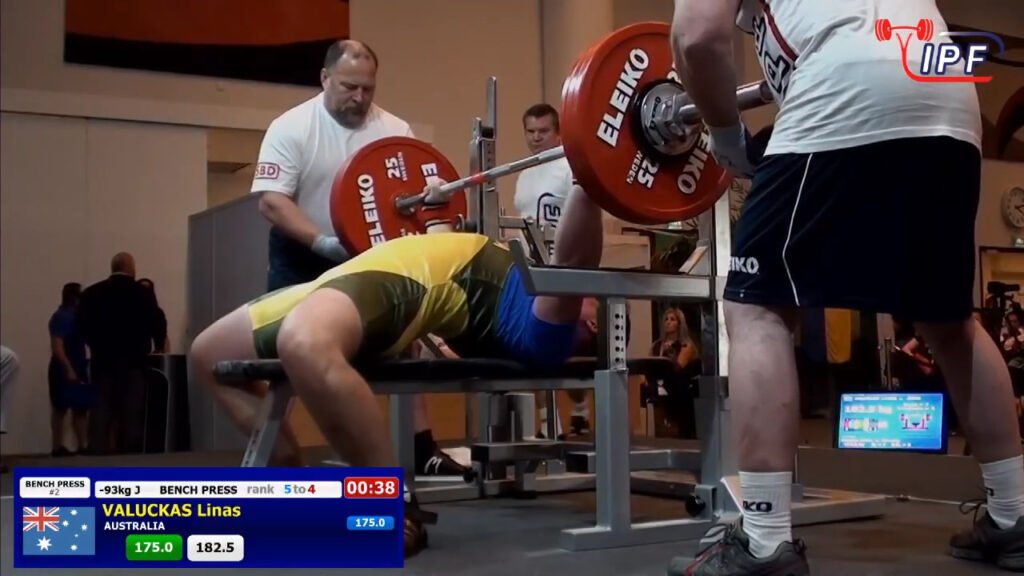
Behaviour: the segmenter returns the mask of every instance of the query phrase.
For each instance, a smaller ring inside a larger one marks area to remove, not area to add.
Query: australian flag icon
[[[48,556],[95,555],[95,509],[91,507],[23,507],[23,555]]]

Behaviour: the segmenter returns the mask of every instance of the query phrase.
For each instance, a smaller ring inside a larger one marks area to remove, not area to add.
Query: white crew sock
[[[588,402],[585,401],[575,404],[573,409],[572,416],[580,416],[584,418],[589,419],[589,406]]]
[[[410,504],[412,501],[412,494],[407,484],[403,483],[403,499],[406,504]]]
[[[750,553],[757,558],[764,558],[772,555],[780,544],[792,540],[791,525],[792,472],[753,473],[739,471],[743,503],[742,502],[743,530],[750,539]]]
[[[980,465],[987,494],[987,502],[988,514],[1000,528],[1005,529],[1014,526],[1019,518],[1024,515],[1024,457],[1018,456],[1009,459]]]

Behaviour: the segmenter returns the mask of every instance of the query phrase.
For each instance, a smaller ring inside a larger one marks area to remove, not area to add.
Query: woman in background
[[[698,350],[690,334],[684,314],[678,307],[670,307],[663,313],[661,325],[660,337],[652,344],[651,355],[664,357],[674,361],[674,374],[665,380],[657,383],[657,393],[652,388],[651,393],[662,396],[662,389],[667,397],[666,410],[666,418],[676,426],[681,438],[696,438],[696,430],[694,400],[694,376],[700,372]]]

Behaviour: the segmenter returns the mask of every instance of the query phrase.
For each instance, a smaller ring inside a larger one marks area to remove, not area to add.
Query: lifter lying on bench
[[[430,334],[440,336],[459,357],[506,359],[537,367],[562,364],[573,355],[591,355],[596,341],[597,300],[589,298],[528,295],[507,247],[482,235],[449,231],[443,233],[404,237],[381,244],[332,269],[314,281],[269,293],[225,315],[196,337],[190,353],[196,379],[208,388],[242,433],[250,434],[258,414],[249,396],[263,396],[266,387],[255,383],[242,387],[219,384],[212,371],[217,362],[279,358],[295,394],[301,398],[332,449],[354,467],[397,467],[388,430],[373,393],[356,367],[395,358],[413,342]],[[554,264],[595,269],[600,265],[603,243],[602,210],[576,185],[567,197],[555,240]],[[427,546],[425,519],[406,483],[405,552],[409,557]],[[278,464],[294,463],[299,452],[293,431],[284,428],[273,460]]]

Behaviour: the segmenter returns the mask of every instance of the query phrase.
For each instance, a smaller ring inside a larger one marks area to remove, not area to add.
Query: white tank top
[[[518,175],[514,197],[514,204],[521,217],[530,217],[538,224],[552,228],[557,227],[561,217],[564,203],[573,185],[573,175],[568,162],[565,157],[551,162],[526,169]],[[548,246],[549,255],[553,255],[553,242]]]
[[[919,72],[923,43],[912,30],[893,30],[891,40],[881,42],[874,31],[877,19],[887,18],[893,26],[915,26],[924,18],[934,23],[933,44],[949,40],[940,36],[948,27],[933,0],[744,0],[737,24],[754,35],[756,55],[779,106],[774,131],[766,153],[807,153],[844,148],[900,138],[944,135],[966,141],[981,149],[981,117],[974,83],[925,83],[912,80],[904,71],[899,36],[909,40],[907,57],[910,69]],[[958,70],[948,70],[946,74],[963,74],[963,66]]]

